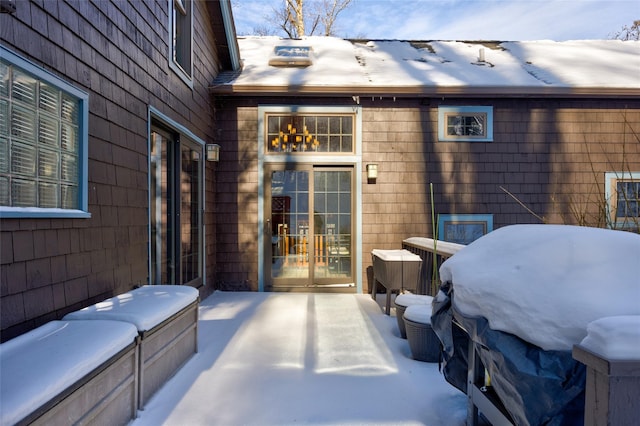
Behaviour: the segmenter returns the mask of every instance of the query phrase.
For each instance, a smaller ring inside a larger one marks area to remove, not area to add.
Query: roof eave
[[[288,86],[280,85],[212,85],[209,89],[212,94],[222,96],[284,96],[329,97],[346,95],[351,96],[437,97],[446,96],[475,97],[560,97],[565,98],[569,97],[628,98],[640,98],[640,88],[574,87],[564,87],[490,86],[330,86],[292,85]]]

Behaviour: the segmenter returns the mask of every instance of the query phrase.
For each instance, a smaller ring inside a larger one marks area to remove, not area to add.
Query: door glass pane
[[[309,279],[309,172],[305,171],[282,170],[272,172],[271,179],[271,223],[272,249],[271,270],[272,278],[294,278]],[[301,284],[306,284],[306,281],[301,281]]]
[[[173,180],[170,175],[171,153],[169,146],[169,140],[161,134],[154,132],[151,137],[151,152],[150,171],[151,183],[150,187],[151,197],[150,213],[151,223],[151,284],[167,284],[175,282],[173,263],[171,260],[173,256],[172,225],[172,219],[173,213],[169,201],[169,196],[173,191]]]
[[[351,237],[351,171],[316,171],[314,175],[314,216],[315,246],[315,262],[314,277],[319,278],[351,278],[351,258],[352,254]]]
[[[200,151],[197,146],[192,146],[184,145],[181,149],[181,175],[180,179],[181,193],[181,214],[180,218],[181,224],[181,259],[182,283],[187,283],[200,277],[200,248],[201,244],[200,235],[200,214],[201,210],[200,205],[200,190],[201,186],[200,181],[200,169],[202,164]]]

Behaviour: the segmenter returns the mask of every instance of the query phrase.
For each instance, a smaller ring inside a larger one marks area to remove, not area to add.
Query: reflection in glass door
[[[268,181],[266,187],[269,191],[265,205],[268,216],[268,231],[267,264],[265,269],[268,273],[268,286],[274,289],[317,288],[337,288],[353,286],[352,259],[352,173],[351,168],[314,168],[310,166],[299,167],[294,170],[275,167],[266,173]]]
[[[352,282],[351,269],[352,252],[351,235],[352,224],[351,215],[352,208],[351,185],[351,171],[314,171],[314,240],[316,244],[315,251],[314,276],[317,281],[328,280],[326,283]]]
[[[197,287],[202,284],[203,269],[202,246],[202,206],[203,202],[202,187],[202,177],[203,171],[201,146],[185,138],[181,139],[177,134],[153,128],[150,139],[150,284],[187,284]]]
[[[287,170],[272,171],[271,195],[272,253],[271,271],[273,279],[287,280],[296,279],[291,283],[306,284],[309,274],[309,171]]]

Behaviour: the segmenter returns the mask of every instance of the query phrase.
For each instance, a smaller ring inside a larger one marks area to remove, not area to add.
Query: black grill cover
[[[547,425],[551,426],[570,425],[583,425],[586,375],[586,367],[572,357],[571,351],[546,351],[511,334],[490,329],[487,320],[481,317],[471,318],[465,317],[453,309],[453,286],[449,283],[444,283],[440,289],[440,294],[434,300],[431,323],[443,346],[443,357],[442,372],[447,381],[466,394],[469,338],[473,340],[481,361],[490,373],[492,386],[503,404],[517,425]],[[455,322],[461,324],[461,328]]]

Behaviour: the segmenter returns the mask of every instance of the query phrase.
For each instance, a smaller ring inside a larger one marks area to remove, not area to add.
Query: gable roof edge
[[[227,42],[232,66],[232,70],[239,70],[241,66],[239,47],[237,41],[235,26],[232,14],[230,0],[219,0],[225,32]]]
[[[623,98],[640,99],[640,89],[619,88],[561,87],[475,86],[381,86],[333,86],[329,88],[322,86],[294,85],[280,86],[249,85],[217,84],[213,83],[209,88],[210,94],[226,96],[282,96],[286,97],[299,96],[313,97],[352,96],[434,97],[448,96],[467,97],[525,98],[532,97],[573,98]]]

